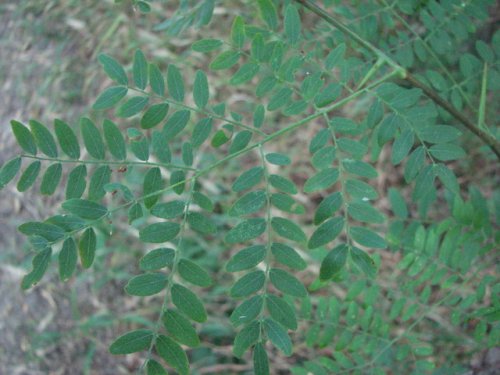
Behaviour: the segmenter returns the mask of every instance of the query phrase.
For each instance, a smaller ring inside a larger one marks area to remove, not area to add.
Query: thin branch
[[[333,17],[323,9],[317,5],[311,0],[294,0],[320,17],[325,21],[338,29],[364,47],[371,51],[380,58],[384,60],[398,72],[401,78],[405,80],[413,86],[421,89],[430,99],[443,108],[464,125],[468,129],[477,136],[485,143],[489,146],[500,160],[500,143],[496,138],[479,128],[471,121],[459,111],[452,106],[449,102],[445,100],[434,90],[420,81],[381,50],[361,37],[341,22]]]

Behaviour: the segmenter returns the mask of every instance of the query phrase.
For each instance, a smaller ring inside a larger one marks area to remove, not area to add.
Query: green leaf
[[[101,93],[93,104],[92,109],[97,110],[104,110],[110,108],[114,106],[119,102],[126,96],[128,92],[128,88],[124,86],[113,86],[108,88]]]
[[[180,170],[173,171],[170,177],[170,185],[174,188],[172,188],[175,193],[180,195],[184,192],[185,186],[185,175],[184,171]]]
[[[147,362],[146,367],[147,375],[169,375],[160,363],[153,359],[149,359]]]
[[[276,348],[283,352],[286,356],[290,356],[293,351],[291,339],[285,329],[278,323],[271,319],[266,319],[264,322],[264,328],[267,335],[270,340]]]
[[[231,139],[231,135],[226,134],[226,130],[225,132],[224,129],[220,129],[215,132],[215,133],[213,137],[212,136],[211,144],[214,148],[218,148],[226,143]]]
[[[329,70],[340,64],[341,61],[343,60],[346,49],[346,47],[345,43],[341,43],[329,53],[325,60],[325,67]]]
[[[356,247],[351,247],[350,255],[353,262],[356,266],[370,278],[374,278],[376,274],[377,269],[375,263],[371,257],[367,253]]]
[[[301,227],[296,224],[291,220],[279,217],[273,217],[271,221],[271,225],[274,231],[279,235],[289,240],[294,241],[301,243],[307,240],[306,236]]]
[[[205,234],[212,234],[216,232],[217,228],[213,221],[208,218],[204,215],[198,212],[190,212],[187,217],[187,221],[192,229],[200,233]]]
[[[69,175],[65,194],[66,199],[80,198],[85,190],[86,186],[86,180],[87,172],[86,165],[79,165],[72,170]]]
[[[407,156],[411,149],[414,143],[414,137],[413,130],[409,129],[404,129],[401,133],[395,140],[393,144],[391,157],[391,161],[393,165],[397,165]]]
[[[383,249],[387,247],[385,240],[376,233],[370,229],[364,227],[352,226],[349,231],[352,238],[358,243],[364,246],[371,248],[379,248]]]
[[[136,203],[131,206],[130,207],[128,211],[128,223],[131,224],[136,220],[142,217],[143,217],[143,211],[142,206],[140,203]]]
[[[344,218],[340,217],[336,217],[328,220],[323,223],[315,230],[310,239],[308,243],[308,249],[314,249],[324,245],[332,241],[340,234],[344,227]]]
[[[194,51],[204,53],[210,52],[218,49],[223,45],[223,41],[222,41],[218,39],[204,39],[197,41],[192,44],[191,49]]]
[[[116,114],[118,117],[127,118],[131,117],[139,113],[145,108],[149,101],[149,96],[135,96],[130,98],[117,109]]]
[[[143,90],[146,88],[148,80],[148,64],[146,59],[143,53],[138,48],[135,52],[132,71],[135,85],[140,89]]]
[[[212,280],[209,274],[202,268],[195,263],[187,259],[181,259],[178,264],[178,271],[181,277],[185,280],[195,285],[202,287],[207,287],[212,285]]]
[[[266,299],[266,305],[271,317],[276,321],[281,324],[285,327],[292,330],[296,330],[298,326],[295,311],[285,300],[275,295],[269,294]]]
[[[154,335],[153,331],[145,329],[140,329],[125,333],[119,337],[111,344],[109,349],[111,354],[116,355],[120,355],[133,353],[148,349],[151,344]]]
[[[333,146],[327,146],[320,149],[316,151],[311,159],[311,163],[315,169],[319,170],[323,170],[331,167],[335,159],[336,153],[336,148]]]
[[[87,150],[91,156],[97,159],[101,160],[105,158],[105,149],[103,141],[100,133],[98,129],[94,123],[90,119],[86,118],[82,118],[80,122],[80,127],[82,134],[84,143]]]
[[[242,216],[251,214],[259,211],[265,204],[267,200],[265,190],[256,190],[248,193],[239,198],[233,205],[229,211],[229,215],[234,216]]]
[[[19,192],[23,192],[29,189],[33,185],[37,178],[39,174],[41,167],[41,162],[37,160],[31,163],[25,170],[22,174],[17,184],[17,189]]]
[[[18,228],[19,231],[27,236],[40,236],[46,239],[50,242],[54,242],[64,237],[65,234],[63,229],[56,225],[48,223],[42,222],[28,222],[21,224]]]
[[[11,181],[17,174],[21,166],[21,158],[19,157],[15,157],[4,164],[0,170],[0,189],[1,189]]]
[[[79,250],[79,254],[81,262],[83,268],[88,269],[92,264],[94,260],[95,256],[97,241],[94,229],[90,227],[85,230],[80,238],[78,246]]]
[[[255,375],[270,375],[269,368],[269,362],[268,358],[267,353],[262,343],[257,343],[254,348],[253,356],[253,360],[254,368]]]
[[[241,298],[246,297],[257,292],[263,288],[265,281],[266,277],[264,272],[260,270],[256,270],[247,274],[241,278],[234,284],[230,290],[231,297],[236,298]]]
[[[168,248],[158,248],[148,252],[147,254],[142,257],[139,263],[140,269],[144,271],[152,271],[160,269],[172,265],[174,260],[175,254],[175,250]]]
[[[211,132],[212,128],[212,118],[206,118],[199,121],[195,126],[193,130],[191,141],[194,148],[200,147],[208,138]]]
[[[229,82],[232,85],[239,85],[245,83],[249,81],[258,73],[260,69],[260,65],[252,62],[250,62],[242,65],[238,70],[231,78]]]
[[[56,119],[54,122],[55,132],[60,146],[64,153],[73,159],[79,159],[80,155],[80,149],[77,137],[69,125],[64,122],[60,120]]]
[[[141,119],[141,128],[145,129],[149,129],[154,127],[158,125],[162,121],[163,121],[166,116],[168,112],[169,106],[167,103],[158,103],[148,108]]]
[[[264,169],[260,166],[254,167],[246,171],[240,175],[232,185],[232,190],[235,192],[240,192],[250,188],[256,185],[261,181],[264,174]]]
[[[236,16],[234,19],[231,29],[231,31],[230,35],[232,44],[237,48],[242,48],[244,44],[245,40],[245,26],[243,18],[240,16]]]
[[[429,148],[429,151],[433,157],[441,161],[448,161],[460,159],[464,158],[466,155],[465,151],[461,147],[454,144],[446,143],[440,143],[433,146]]]
[[[178,234],[180,230],[180,226],[178,223],[168,222],[161,222],[149,225],[139,231],[139,236],[141,241],[149,243],[160,243],[169,241],[175,238]]]
[[[242,329],[236,336],[234,340],[233,347],[233,353],[236,357],[241,358],[246,351],[253,345],[256,343],[260,336],[260,331],[261,329],[259,321],[253,321]]]
[[[188,359],[186,354],[180,345],[170,338],[164,335],[159,335],[156,340],[155,347],[158,354],[162,358],[181,375],[189,375],[189,364]]]
[[[354,199],[367,200],[365,199],[372,200],[378,198],[378,194],[376,190],[370,185],[365,182],[359,180],[353,179],[348,179],[345,183],[345,191]]]
[[[205,73],[201,70],[197,70],[196,73],[193,86],[193,96],[195,104],[200,108],[204,108],[207,105],[209,97],[209,89],[207,77]]]
[[[276,29],[278,25],[278,17],[276,9],[272,1],[270,0],[257,0],[257,2],[259,9],[261,18],[262,18],[272,30]]]
[[[253,115],[253,124],[255,128],[261,128],[265,118],[265,109],[263,105],[261,104],[260,104],[256,106]]]
[[[293,90],[288,87],[284,87],[278,91],[273,95],[271,97],[269,101],[268,105],[266,109],[269,111],[273,111],[278,109],[287,104],[290,100],[293,93]]]
[[[207,315],[205,309],[201,300],[197,296],[197,295],[187,288],[183,286],[178,284],[174,284],[171,289],[172,302],[177,308],[187,316],[193,320],[201,323],[207,320]]]
[[[176,200],[162,203],[158,203],[153,206],[151,210],[151,214],[157,217],[165,219],[171,219],[183,215],[185,210],[186,205],[185,201]]]
[[[252,132],[245,130],[242,131],[237,133],[234,138],[233,142],[232,142],[228,152],[231,154],[238,152],[242,150],[247,146],[251,139],[253,134]]]
[[[301,88],[301,94],[304,100],[310,101],[320,90],[324,83],[321,77],[322,73],[317,71],[316,73],[309,75],[302,81]]]
[[[266,160],[270,163],[276,165],[281,166],[285,166],[290,164],[291,163],[291,159],[286,155],[279,153],[270,153],[265,155]]]
[[[196,190],[193,194],[193,203],[194,203],[204,210],[209,212],[213,212],[214,208],[214,204],[211,199],[204,194],[197,191]]]
[[[230,317],[231,323],[236,327],[242,324],[245,324],[253,321],[258,317],[262,310],[264,300],[262,295],[256,295],[243,302],[235,309],[233,311]]]
[[[59,275],[61,280],[64,281],[71,277],[76,268],[77,258],[77,251],[75,241],[71,238],[67,238],[64,242],[62,247],[59,253],[58,259],[59,265]]]
[[[37,121],[33,120],[29,120],[29,125],[33,136],[35,140],[36,144],[43,153],[48,156],[55,159],[58,155],[57,147],[54,139],[52,135],[46,127]]]
[[[394,188],[390,188],[388,192],[388,194],[389,200],[391,204],[392,210],[396,216],[400,218],[405,219],[408,217],[408,211],[406,203],[404,198],[398,190]]]
[[[274,174],[271,174],[268,180],[271,186],[278,190],[291,195],[297,194],[298,190],[294,182],[282,176]]]
[[[236,272],[252,268],[260,263],[265,259],[266,255],[266,247],[262,245],[255,245],[243,249],[231,257],[226,266],[226,272]]]
[[[148,170],[144,178],[143,186],[144,202],[147,209],[149,209],[155,205],[159,198],[159,194],[152,194],[164,188],[164,183],[162,179],[161,172],[159,167],[155,167]]]
[[[150,146],[148,138],[144,137],[145,136],[141,136],[137,139],[132,140],[130,144],[130,148],[132,152],[139,160],[146,161],[149,159],[149,146]]]
[[[113,157],[119,160],[124,160],[126,157],[126,148],[125,141],[123,137],[122,133],[118,127],[112,121],[105,119],[103,125],[104,138],[105,138],[108,148]]]
[[[187,110],[181,110],[174,113],[167,121],[162,131],[163,136],[168,140],[172,139],[184,129],[189,121],[191,112]]]
[[[221,70],[228,69],[235,65],[239,60],[241,53],[237,51],[229,50],[231,51],[225,51],[218,55],[211,63],[209,67],[213,70]]]
[[[302,282],[295,277],[289,273],[285,271],[280,269],[272,268],[269,273],[270,279],[273,285],[279,290],[285,294],[300,298],[306,297],[308,293]]]
[[[166,287],[168,282],[168,278],[166,274],[157,272],[147,273],[135,276],[129,280],[125,287],[125,291],[130,295],[137,296],[150,296],[156,294],[160,292]]]
[[[339,84],[334,83],[330,83],[326,88],[321,91],[314,99],[314,103],[318,108],[322,108],[327,106],[335,101],[341,94],[342,88]]]
[[[289,4],[287,7],[285,12],[284,23],[285,34],[288,40],[291,44],[295,44],[299,40],[301,31],[301,23],[300,16],[297,9],[294,5]]]
[[[458,181],[455,175],[452,170],[451,170],[443,164],[436,164],[435,171],[436,175],[447,189],[454,193],[458,194],[460,189]]]
[[[164,96],[165,86],[164,79],[162,74],[160,70],[156,64],[150,63],[148,67],[149,80],[152,91],[157,95],[161,96],[162,97]]]
[[[179,343],[192,347],[195,347],[199,345],[200,341],[198,336],[190,321],[177,311],[172,309],[167,309],[164,314],[162,318],[164,326],[171,336],[176,339]]]
[[[374,178],[378,177],[378,173],[376,169],[371,165],[365,162],[359,160],[347,159],[342,160],[342,164],[345,170],[350,173],[363,177],[368,178]]]
[[[361,222],[370,223],[383,223],[385,219],[384,215],[382,214],[370,204],[366,202],[360,201],[362,202],[354,202],[349,204],[347,209],[349,216],[353,219]]]
[[[101,63],[103,67],[105,72],[108,76],[110,78],[120,84],[127,86],[128,84],[128,79],[124,69],[115,59],[108,55],[101,53],[98,57],[99,62]]]
[[[410,155],[407,161],[404,172],[404,178],[407,183],[412,181],[418,174],[424,165],[425,157],[425,152],[423,146],[420,146],[414,150]]]
[[[349,249],[347,245],[341,244],[329,252],[326,257],[322,260],[320,270],[320,280],[325,281],[331,279],[335,275],[342,270],[346,262],[348,251]]]
[[[184,100],[184,94],[185,96],[184,88],[184,84],[183,79],[179,70],[175,65],[169,63],[167,71],[167,85],[170,96],[175,100],[181,102]]]
[[[54,163],[48,167],[43,176],[41,184],[40,189],[41,194],[46,195],[52,195],[55,191],[61,179],[62,173],[62,167],[61,163]]]
[[[293,198],[287,194],[279,193],[275,193],[271,195],[271,204],[281,210],[290,213],[297,214],[301,214],[305,213],[305,207],[301,204],[297,203],[294,198]]]
[[[24,291],[37,283],[41,280],[47,269],[51,259],[52,251],[51,247],[47,247],[41,251],[34,256],[32,262],[32,271],[23,277],[21,284],[21,287]]]
[[[429,165],[421,170],[416,179],[415,186],[413,193],[413,201],[417,201],[426,196],[434,189],[435,171],[433,165]]]
[[[11,125],[12,131],[19,145],[23,150],[29,154],[36,155],[37,151],[37,146],[36,148],[35,140],[31,133],[29,129],[19,122],[12,120]]]
[[[98,203],[89,200],[79,199],[73,198],[75,199],[70,199],[64,202],[62,205],[63,208],[73,214],[84,219],[92,220],[96,220],[102,217],[108,213],[108,211],[106,207]]]
[[[297,252],[291,247],[284,244],[278,243],[272,243],[271,249],[272,253],[276,260],[276,261],[293,269],[298,270],[304,270],[307,266],[307,264]]]
[[[433,125],[435,126],[430,126],[419,128],[418,132],[419,138],[423,141],[435,144],[451,142],[459,138],[463,134],[456,127],[445,125]]]
[[[337,180],[339,176],[339,171],[335,168],[328,168],[319,172],[307,180],[304,185],[304,193],[310,193],[326,189],[332,186]]]

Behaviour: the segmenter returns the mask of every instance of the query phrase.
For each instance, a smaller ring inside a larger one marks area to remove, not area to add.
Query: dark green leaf
[[[275,347],[281,351],[287,356],[291,356],[293,349],[291,340],[286,330],[278,323],[271,319],[266,319],[264,322],[265,331],[268,337]]]
[[[426,142],[437,144],[440,143],[444,143],[454,141],[462,135],[459,129],[455,127],[446,125],[437,125],[420,128],[418,132],[420,139]]]
[[[185,188],[185,175],[184,171],[180,170],[173,171],[170,177],[170,184],[173,190],[176,194],[182,194]]]
[[[288,87],[284,87],[271,96],[268,105],[266,109],[269,111],[273,111],[278,109],[285,105],[290,101],[293,91],[293,90]]]
[[[194,82],[193,87],[193,95],[195,104],[200,108],[204,108],[207,105],[209,97],[209,89],[208,82],[206,74],[203,71],[199,70],[196,73]]]
[[[164,127],[162,132],[167,140],[171,140],[184,129],[189,121],[191,112],[187,110],[181,110],[174,113],[167,121]]]
[[[147,273],[136,276],[130,279],[125,287],[125,291],[130,295],[139,296],[150,296],[156,294],[160,292],[167,286],[168,280],[167,276],[163,273],[155,272],[153,273]]]
[[[266,277],[264,271],[259,270],[248,273],[237,281],[232,287],[230,291],[231,297],[236,298],[243,298],[255,293],[263,288],[265,281]]]
[[[170,338],[164,335],[159,335],[156,341],[155,347],[158,354],[162,358],[181,375],[189,375],[189,364],[188,359],[186,354],[180,345]]]
[[[41,162],[37,160],[31,163],[25,170],[22,174],[17,184],[17,189],[19,192],[23,192],[29,189],[33,185],[37,178],[39,174],[41,167]]]
[[[64,242],[59,254],[58,258],[59,266],[59,274],[62,281],[69,279],[72,275],[76,268],[77,258],[77,251],[75,241],[71,238],[67,238]]]
[[[152,91],[156,94],[162,97],[164,96],[165,85],[163,76],[160,70],[156,64],[150,63],[148,67],[149,80]]]
[[[98,110],[104,110],[110,108],[114,106],[119,102],[126,96],[128,92],[128,88],[124,86],[115,86],[108,88],[100,94],[94,103],[91,109]]]
[[[342,203],[342,194],[339,192],[335,192],[324,198],[317,208],[315,213],[314,220],[314,224],[318,225],[325,220],[329,218],[341,207]]]
[[[174,338],[180,343],[191,347],[195,347],[199,345],[200,341],[198,336],[190,321],[177,311],[172,309],[168,309],[163,315],[162,319],[165,327],[169,334]]]
[[[184,214],[185,206],[185,202],[183,201],[176,200],[168,202],[155,204],[151,210],[151,214],[157,217],[165,219],[171,219],[180,216]]]
[[[233,85],[239,85],[245,83],[249,81],[259,72],[260,68],[258,64],[251,62],[242,65],[234,75],[230,79],[229,83]]]
[[[151,330],[140,329],[138,330],[130,331],[117,338],[111,345],[109,349],[111,354],[118,355],[128,354],[137,352],[148,349],[152,341],[154,334]]]
[[[270,0],[257,0],[257,3],[259,7],[261,17],[267,24],[272,30],[276,29],[278,25],[278,17],[276,9],[272,1]]]
[[[112,121],[105,119],[103,125],[104,137],[108,146],[109,151],[116,159],[120,160],[124,160],[126,157],[126,147],[125,143],[124,138],[119,128]]]
[[[362,177],[369,178],[377,178],[378,174],[377,170],[371,165],[365,162],[358,160],[348,159],[344,159],[342,162],[344,169],[348,172]]]
[[[146,59],[143,53],[138,49],[137,49],[134,56],[133,65],[132,71],[135,85],[140,89],[143,90],[146,88],[148,79],[148,64]]]
[[[165,369],[164,369],[160,363],[153,359],[148,359],[146,367],[147,375],[168,375],[168,374]]]
[[[358,180],[354,179],[350,179],[345,182],[345,189],[350,196],[354,199],[367,200],[372,200],[378,198],[378,194],[376,190],[370,185],[365,182]]]
[[[292,330],[296,330],[298,326],[295,311],[285,300],[277,296],[269,294],[266,299],[266,305],[269,312],[272,318],[276,321],[281,324],[285,327]]]
[[[331,51],[328,55],[325,60],[325,67],[329,70],[340,64],[341,61],[343,60],[346,49],[346,47],[345,43],[341,43]]]
[[[295,44],[299,40],[300,36],[301,28],[301,23],[300,16],[297,9],[294,5],[289,4],[286,9],[285,13],[284,24],[285,34],[288,40],[291,44]]]
[[[29,129],[19,122],[12,119],[11,124],[12,131],[20,147],[26,152],[35,156],[37,152],[37,146],[36,148],[35,140],[31,133]]]
[[[268,358],[267,353],[262,343],[257,343],[254,348],[253,356],[253,360],[254,368],[255,375],[270,375],[269,368],[269,362]]]
[[[249,269],[257,265],[263,261],[266,255],[266,247],[262,245],[255,245],[243,249],[231,257],[226,266],[226,271],[231,272],[236,272],[244,270]]]
[[[386,244],[385,240],[376,233],[370,229],[363,227],[352,226],[354,227],[350,227],[350,234],[355,241],[364,246],[371,248],[382,248],[380,249],[386,248],[387,244]]]
[[[131,224],[136,220],[143,217],[143,212],[142,205],[139,203],[135,203],[129,208],[128,213],[128,223]]]
[[[172,265],[175,255],[175,251],[170,248],[158,248],[148,252],[145,256],[142,257],[139,263],[140,269],[144,271],[152,271],[160,269]]]
[[[393,144],[392,150],[391,159],[393,165],[397,165],[407,156],[411,149],[414,143],[414,137],[413,130],[409,129],[404,129],[401,133],[396,139]]]
[[[341,271],[344,266],[346,262],[348,251],[349,249],[347,245],[341,244],[330,251],[327,255],[322,261],[320,269],[320,280],[325,281],[330,279],[336,274]]]
[[[214,148],[218,148],[228,142],[231,138],[231,134],[226,134],[227,132],[222,129],[218,129],[215,133],[213,137],[212,136],[211,144]]]
[[[193,51],[204,53],[213,51],[219,48],[223,45],[222,41],[218,39],[203,39],[193,43],[191,47]]]
[[[336,217],[328,220],[321,224],[315,231],[312,235],[308,243],[308,249],[314,249],[324,245],[332,241],[340,234],[344,227],[344,218],[340,217]]]
[[[335,168],[328,168],[319,172],[307,180],[304,185],[304,192],[309,193],[317,191],[324,190],[332,186],[337,180],[339,176],[339,171]]]
[[[251,139],[253,134],[252,132],[245,130],[238,132],[235,136],[233,142],[232,142],[228,152],[231,154],[238,152],[242,150],[247,146]]]
[[[62,173],[62,167],[61,163],[54,163],[48,167],[43,176],[40,188],[40,192],[45,195],[52,195],[55,191],[61,179]]]
[[[97,241],[94,229],[90,227],[85,230],[80,238],[78,246],[81,263],[83,268],[87,269],[91,266],[94,260],[95,256]]]
[[[390,188],[388,194],[389,200],[391,204],[392,208],[392,210],[397,217],[404,219],[408,217],[408,211],[405,200],[401,194],[398,190],[394,188]]]
[[[274,231],[279,235],[289,240],[294,241],[301,243],[307,240],[306,236],[301,227],[296,224],[291,220],[279,217],[273,217],[271,221],[271,225]]]
[[[183,79],[179,70],[175,65],[169,63],[167,71],[167,84],[169,93],[172,98],[177,101],[182,102],[184,99],[184,84]]]
[[[369,277],[371,278],[375,277],[376,273],[376,266],[373,260],[367,253],[356,247],[352,247],[350,253],[351,258],[354,264],[363,272]]]
[[[263,299],[262,295],[256,295],[243,302],[235,309],[233,311],[230,317],[231,323],[236,327],[242,324],[245,324],[251,322],[256,319],[262,310],[263,304]]]
[[[272,253],[276,260],[276,261],[289,267],[296,270],[304,270],[307,265],[300,255],[292,248],[284,244],[278,243],[272,243],[271,249]]]
[[[89,200],[97,201],[103,198],[106,193],[104,186],[110,182],[111,173],[111,169],[107,165],[103,165],[95,170],[92,176],[90,181],[88,194]]]
[[[108,55],[101,53],[98,57],[99,62],[102,64],[105,71],[108,76],[113,80],[119,83],[119,84],[127,86],[128,84],[128,79],[125,72],[123,68],[115,59]]]
[[[66,199],[80,198],[85,190],[86,186],[86,180],[87,172],[86,165],[79,165],[72,170],[69,175],[65,194]]]
[[[454,144],[446,143],[442,143],[431,146],[429,150],[433,157],[441,161],[448,161],[460,159],[464,158],[466,155],[465,151],[461,147]]]
[[[132,152],[139,160],[146,161],[149,159],[149,142],[148,138],[142,136],[137,139],[132,140],[130,146],[130,148]]]
[[[64,202],[62,205],[63,208],[73,214],[84,219],[92,220],[96,220],[102,217],[108,213],[108,211],[106,207],[98,203],[89,200],[79,199],[70,199]]]
[[[261,327],[260,326],[260,322],[256,321],[253,321],[242,329],[236,336],[234,340],[233,349],[233,353],[236,357],[241,358],[246,351],[253,345],[256,343],[260,336]]]
[[[442,165],[441,163],[436,165],[435,172],[436,174],[446,188],[452,192],[458,194],[460,189],[458,181],[453,171],[448,168],[443,164]]]
[[[240,175],[232,185],[232,190],[235,192],[240,192],[250,188],[256,185],[261,181],[264,174],[264,169],[260,166],[254,167],[246,171]]]
[[[139,234],[141,241],[149,243],[160,243],[170,241],[176,237],[180,230],[180,226],[178,223],[168,222],[162,222],[149,225],[139,231]]]
[[[354,202],[349,204],[347,209],[348,213],[352,219],[362,222],[369,223],[383,223],[385,219],[384,215],[382,214],[370,204],[366,202],[361,201],[359,202]]]
[[[171,289],[172,301],[177,308],[186,315],[193,320],[201,323],[207,320],[207,316],[206,311],[201,300],[197,296],[197,295],[187,288],[183,286],[178,284],[174,284]]]
[[[51,260],[52,250],[50,247],[47,247],[41,251],[34,256],[32,262],[32,271],[23,277],[21,284],[21,289],[25,290],[29,288],[39,282],[45,273]]]
[[[274,174],[271,174],[268,180],[271,185],[278,190],[288,194],[293,194],[291,195],[297,194],[298,190],[294,182],[282,176]]]
[[[40,236],[46,239],[51,242],[56,241],[64,237],[65,234],[62,228],[53,224],[40,222],[28,222],[21,224],[17,229],[22,233],[28,236]]]
[[[404,172],[404,177],[406,182],[412,181],[418,174],[424,165],[425,157],[424,147],[420,146],[414,150],[410,155],[407,161]]]
[[[130,98],[117,109],[116,114],[119,117],[126,118],[131,117],[139,113],[145,108],[149,101],[149,96],[135,96]]]
[[[225,51],[220,54],[212,61],[210,65],[210,69],[215,70],[221,70],[228,69],[235,65],[238,61],[240,57],[240,53],[241,52],[229,50],[231,51]]]
[[[280,269],[272,268],[269,274],[272,284],[279,290],[285,294],[300,298],[306,297],[308,293],[302,282],[295,277],[289,273],[285,271]]]
[[[270,153],[265,155],[265,157],[268,162],[272,164],[282,166],[289,165],[291,162],[290,158],[286,155],[278,153]]]
[[[211,132],[212,128],[212,118],[206,118],[199,121],[194,127],[192,136],[191,141],[194,148],[200,147],[208,138]]]
[[[265,204],[267,200],[265,191],[261,190],[256,190],[258,191],[253,191],[246,194],[241,197],[234,203],[229,212],[230,216],[239,216],[248,215],[256,212],[260,210]]]
[[[195,263],[187,259],[181,259],[178,264],[178,271],[181,277],[185,280],[195,285],[202,287],[207,287],[212,284],[212,280],[208,273],[202,268]]]
[[[143,186],[144,202],[147,209],[150,209],[157,201],[159,197],[159,194],[152,194],[164,188],[164,183],[162,179],[160,168],[155,167],[150,169],[149,169],[144,178]]]
[[[49,157],[56,158],[58,155],[57,147],[54,139],[52,135],[46,127],[39,122],[34,120],[30,120],[29,125],[33,136],[35,140],[36,144],[43,153]]]
[[[212,234],[216,232],[217,228],[213,221],[202,214],[198,212],[190,212],[187,217],[187,221],[192,229],[200,233],[205,234]]]
[[[320,170],[331,168],[336,155],[336,148],[332,146],[329,146],[318,149],[314,154],[311,160],[311,163],[315,169]]]
[[[293,198],[287,194],[279,193],[275,193],[271,195],[271,204],[281,210],[290,213],[297,214],[301,214],[305,213],[305,207],[302,205],[296,202],[294,198]]]
[[[233,44],[236,48],[242,48],[245,41],[245,26],[243,18],[240,16],[236,16],[234,19],[231,29],[230,37]]]
[[[334,83],[330,83],[326,88],[321,91],[314,99],[314,104],[319,108],[325,107],[334,102],[341,94],[342,88],[339,84]]]
[[[1,189],[13,179],[17,174],[21,166],[21,157],[17,157],[10,160],[6,163],[4,164],[0,170],[0,189]]]
[[[154,127],[164,120],[168,112],[169,106],[167,103],[160,103],[150,106],[147,111],[146,111],[141,119],[141,128],[145,129],[149,129]]]
[[[95,125],[90,119],[86,118],[82,118],[80,122],[80,127],[82,134],[85,146],[90,155],[95,158],[100,160],[104,159],[105,155],[105,149],[103,141],[100,133],[98,129]]]

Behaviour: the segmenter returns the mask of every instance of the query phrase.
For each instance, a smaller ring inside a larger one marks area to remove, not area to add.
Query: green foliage
[[[94,101],[92,116],[80,119],[78,132],[61,120],[54,120],[54,129],[30,119],[28,127],[13,119],[11,129],[23,153],[0,168],[0,189],[20,174],[16,190],[24,193],[41,177],[40,193],[47,195],[66,189],[62,208],[66,214],[18,226],[33,247],[32,270],[22,279],[23,290],[38,284],[57,257],[60,279],[65,281],[86,269],[104,264],[100,251],[109,232],[105,223],[111,219],[131,228],[142,245],[137,273],[122,283],[129,296],[155,296],[147,303],[156,305],[156,325],[149,316],[110,345],[110,354],[143,353],[146,374],[165,374],[164,365],[186,375],[206,342],[210,324],[232,325],[233,355],[251,364],[258,375],[276,372],[274,357],[302,353],[293,362],[292,373],[429,373],[446,362],[435,355],[439,346],[418,330],[441,329],[449,340],[442,347],[454,346],[450,326],[467,339],[466,353],[498,345],[499,325],[498,279],[488,274],[498,240],[495,230],[499,197],[486,199],[475,185],[478,181],[464,172],[470,152],[496,166],[497,132],[487,111],[497,83],[480,84],[483,64],[492,78],[498,78],[498,47],[480,40],[470,43],[470,35],[487,16],[489,2],[399,1],[389,5],[384,0],[361,7],[324,0],[325,11],[310,1],[259,0],[227,25],[227,40],[208,38],[193,42],[184,57],[194,64],[168,62],[166,69],[145,50],[137,49],[125,64],[104,53],[97,57],[111,83]],[[166,21],[154,27],[176,37],[190,26],[206,26],[214,16],[215,1],[186,2]],[[216,312],[208,300],[212,292],[223,297],[230,310]],[[457,120],[490,147],[476,151],[473,137],[457,124]],[[141,12],[149,13],[153,5],[146,1],[132,1]],[[250,99],[231,101],[221,86]],[[464,114],[481,119],[472,129]],[[481,114],[476,111],[476,97],[481,99]]]

